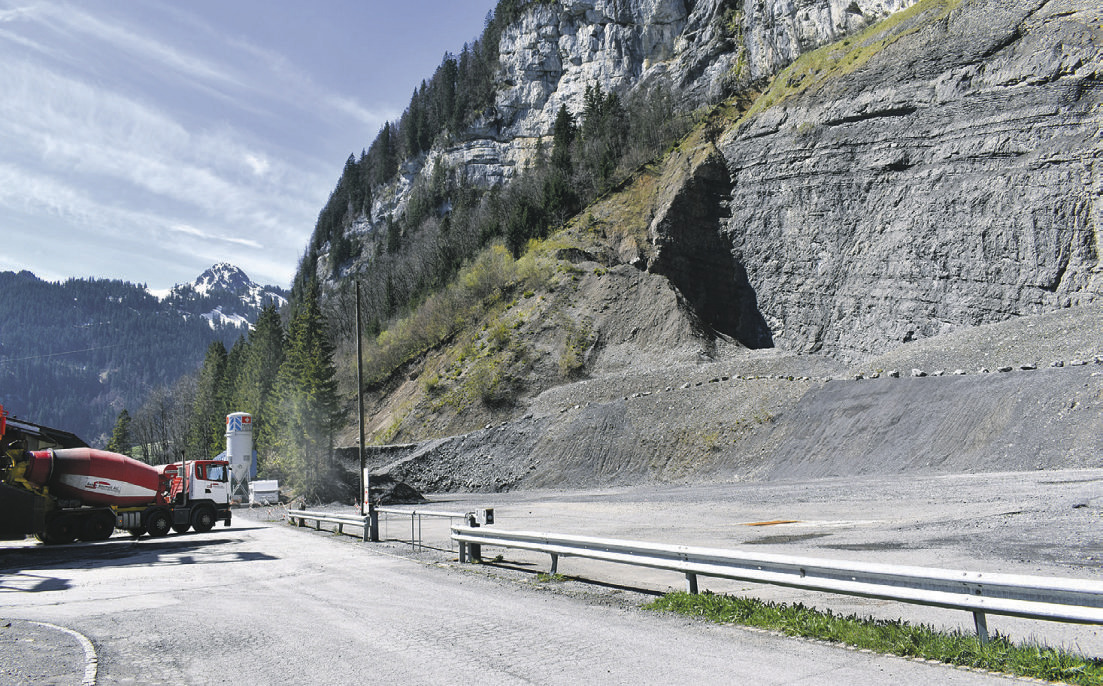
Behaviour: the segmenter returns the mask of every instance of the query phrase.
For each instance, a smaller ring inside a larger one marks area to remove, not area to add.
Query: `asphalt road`
[[[1009,683],[1005,678],[865,653],[728,626],[722,626],[639,610],[639,594],[605,587],[601,593],[577,592],[502,569],[457,566],[447,553],[430,551],[413,556],[388,553],[407,550],[403,542],[368,546],[354,539],[238,516],[233,528],[135,541],[119,535],[103,543],[47,547],[19,542],[0,549],[0,682],[22,684],[121,684],[312,683],[501,684],[653,683],[674,684],[972,684]]]

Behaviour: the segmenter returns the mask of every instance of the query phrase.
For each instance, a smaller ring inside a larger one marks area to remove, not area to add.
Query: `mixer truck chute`
[[[171,529],[181,533],[191,528],[199,532],[209,531],[219,521],[231,524],[228,463],[220,460],[195,460],[154,467],[120,454],[79,446],[61,448],[55,438],[65,434],[24,422],[9,421],[0,439],[0,540],[17,540],[31,534],[45,543],[66,543],[74,540],[95,541],[108,539],[117,527],[136,535],[165,536]]]

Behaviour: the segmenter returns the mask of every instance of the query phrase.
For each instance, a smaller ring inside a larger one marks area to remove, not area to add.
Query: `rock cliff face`
[[[429,154],[426,159],[440,159],[453,168],[462,168],[474,183],[489,186],[508,181],[531,157],[539,140],[549,138],[556,113],[563,104],[573,113],[581,112],[586,88],[598,84],[604,91],[624,93],[662,83],[692,107],[714,101],[735,89],[771,76],[802,53],[850,34],[916,1],[912,0],[661,0],[562,0],[552,3],[535,5],[501,36],[500,49],[502,87],[493,110],[460,135],[458,143]],[[431,172],[431,165],[413,164],[391,193],[379,196],[373,215],[380,218],[403,206],[413,175]]]
[[[534,371],[530,394],[476,424],[464,415],[424,433],[414,412],[408,439],[449,436],[420,444],[384,470],[425,490],[634,484],[647,481],[1050,468],[1100,467],[1103,273],[1100,235],[1103,8],[1094,0],[921,0],[914,2],[781,1],[594,2],[541,4],[502,38],[508,81],[495,116],[453,150],[454,160],[478,160],[487,183],[507,178],[564,103],[571,107],[595,79],[605,88],[642,87],[662,77],[692,102],[742,81],[753,103],[720,106],[670,154],[586,209],[556,237],[568,246],[557,259],[574,262],[568,287],[551,291],[516,329],[529,340],[548,340],[531,358],[552,362],[559,321],[578,321],[587,332],[586,378],[555,379]],[[400,393],[391,393],[376,419],[389,424],[402,409]],[[414,376],[394,381],[414,387]]]
[[[719,144],[732,177],[730,213],[722,229],[777,346],[797,351],[822,351],[850,360],[949,330],[1089,302],[1103,295],[1100,256],[1101,72],[1103,8],[1090,0],[976,0],[960,3],[924,3],[881,30],[856,38],[851,54],[841,50],[798,65],[781,77],[781,86],[814,82],[729,131]],[[862,58],[859,51],[872,45],[879,49],[868,60],[838,77],[816,82],[817,75]]]

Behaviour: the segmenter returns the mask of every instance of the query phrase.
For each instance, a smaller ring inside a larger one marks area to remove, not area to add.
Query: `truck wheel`
[[[62,514],[50,520],[47,524],[45,536],[45,543],[50,544],[64,544],[73,542],[77,536],[78,522],[77,518],[66,514]]]
[[[192,528],[199,533],[204,533],[210,531],[216,523],[215,514],[212,508],[203,506],[196,509],[192,517]]]
[[[79,536],[80,540],[87,542],[104,541],[111,537],[114,530],[115,517],[108,513],[100,512],[83,517],[84,521],[81,523]]]
[[[157,508],[148,514],[145,523],[145,528],[148,534],[152,537],[162,537],[168,534],[172,526],[172,515],[167,509]]]

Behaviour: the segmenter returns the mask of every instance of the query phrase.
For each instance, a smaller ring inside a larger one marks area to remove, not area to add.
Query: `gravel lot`
[[[493,506],[496,528],[596,536],[827,558],[991,572],[1083,578],[1103,580],[1103,469],[950,475],[873,476],[756,483],[620,488],[579,491],[551,490],[490,494],[436,494],[427,508],[462,512]],[[969,613],[700,578],[702,589],[748,594],[764,599],[805,603],[843,613],[927,623],[950,629],[973,630]],[[599,595],[624,600],[684,587],[678,574],[573,558],[560,558],[559,572],[576,580],[560,585],[561,592]],[[1038,640],[1103,657],[1103,628],[990,616],[989,630],[1020,640]],[[454,560],[445,520],[423,519],[419,532],[427,549],[411,550],[409,517],[383,517],[381,532],[393,553]],[[525,583],[549,568],[548,555],[487,548],[483,558],[490,560],[500,554],[503,560],[480,569]]]

